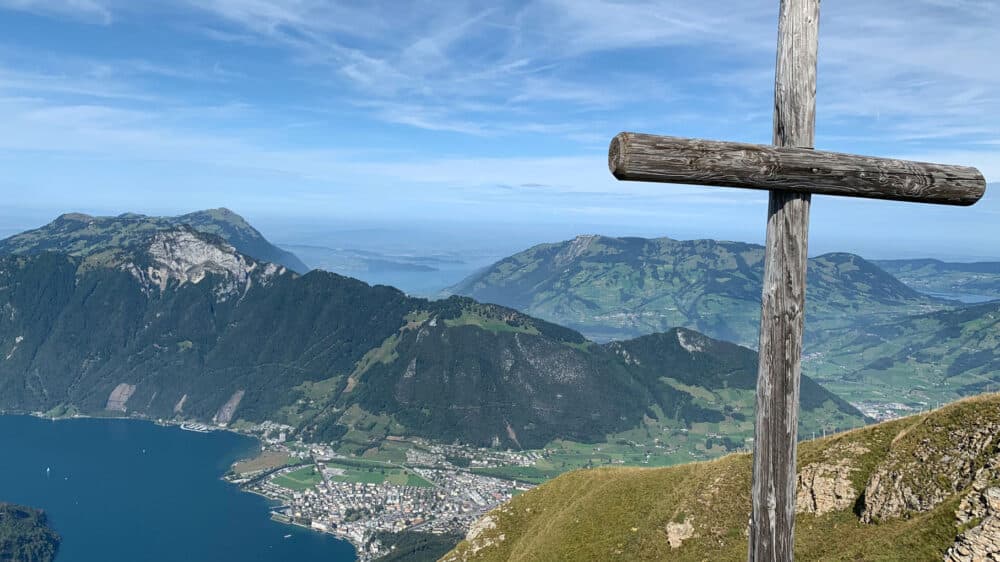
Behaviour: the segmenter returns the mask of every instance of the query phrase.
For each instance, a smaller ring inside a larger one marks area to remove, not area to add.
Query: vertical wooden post
[[[769,204],[763,286],[752,485],[752,509],[749,534],[749,562],[783,562],[793,560],[796,470],[796,452],[810,201],[809,193],[771,191]],[[782,147],[812,148],[814,140],[818,25],[820,0],[781,0],[775,82],[774,145]]]

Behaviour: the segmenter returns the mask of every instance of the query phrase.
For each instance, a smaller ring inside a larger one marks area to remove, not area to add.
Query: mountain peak
[[[451,288],[450,292],[510,307],[582,332],[585,336],[602,341],[666,331],[675,326],[686,326],[713,337],[755,347],[758,338],[764,247],[755,244],[710,240],[681,240],[587,235],[560,242],[534,246],[478,271]],[[945,305],[910,288],[869,261],[855,254],[835,253],[810,259],[809,277],[807,337],[851,323],[862,323],[900,311],[930,311]]]
[[[79,257],[85,257],[117,248],[145,244],[156,232],[186,225],[200,232],[218,236],[243,254],[261,262],[271,262],[300,273],[308,272],[309,268],[294,255],[273,245],[241,216],[226,207],[199,211],[175,217],[158,217],[126,212],[117,216],[94,216],[78,213],[63,214],[47,225],[0,240],[0,253],[23,254],[51,251],[60,252]]]
[[[204,219],[222,222],[248,228],[252,228],[249,223],[244,217],[228,208],[224,207],[201,210],[179,216],[178,220],[193,219]]]
[[[569,264],[588,252],[596,242],[603,237],[599,235],[578,235],[566,245],[566,247],[557,254],[554,260],[557,265],[562,266]]]
[[[95,217],[87,214],[81,213],[71,212],[60,215],[56,218],[54,222],[88,222],[93,221]]]

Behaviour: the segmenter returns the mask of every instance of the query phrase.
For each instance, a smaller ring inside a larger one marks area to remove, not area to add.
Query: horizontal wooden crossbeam
[[[986,191],[985,177],[976,168],[852,155],[801,148],[787,148],[764,145],[692,139],[623,132],[614,137],[609,148],[609,169],[618,180],[676,183],[804,192],[822,194],[952,205],[971,205],[978,201]]]

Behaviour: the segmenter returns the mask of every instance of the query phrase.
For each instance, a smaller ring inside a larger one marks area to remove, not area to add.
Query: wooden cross
[[[621,133],[612,140],[609,151],[609,166],[616,179],[625,180],[724,186],[770,190],[765,253],[753,461],[752,494],[748,557],[751,562],[792,561],[793,555],[796,474],[795,469],[810,200],[812,193],[956,205],[972,205],[985,194],[985,179],[979,171],[969,167],[931,164],[817,151],[813,151],[819,14],[820,0],[781,0],[775,82],[773,146]]]

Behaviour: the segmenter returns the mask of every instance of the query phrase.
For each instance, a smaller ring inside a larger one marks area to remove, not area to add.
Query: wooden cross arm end
[[[611,141],[608,158],[610,171],[619,180],[658,182],[806,192],[820,194],[952,205],[972,205],[985,194],[986,183],[983,174],[973,167],[937,164],[818,151],[806,148],[780,148],[775,146],[693,139],[622,132]]]

